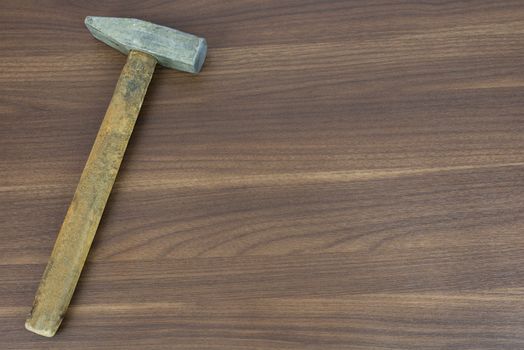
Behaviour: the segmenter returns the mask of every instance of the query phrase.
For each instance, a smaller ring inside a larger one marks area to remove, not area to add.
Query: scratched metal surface
[[[171,28],[134,18],[121,18],[109,17],[87,16],[84,22],[86,26],[95,37],[110,46],[127,55],[132,50],[137,50],[153,56],[162,66],[192,73],[198,73],[204,62],[207,50],[206,39]]]

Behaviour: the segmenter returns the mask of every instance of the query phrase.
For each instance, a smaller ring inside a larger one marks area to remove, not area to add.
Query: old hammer
[[[207,50],[207,45],[205,39],[166,27],[135,19],[102,17],[87,17],[84,22],[94,37],[127,55],[127,61],[122,71],[103,121],[81,176],[75,193],[57,237],[54,247],[37,291],[31,312],[25,324],[26,329],[49,338],[54,335],[61,323],[71,299],[114,182],[156,64],[190,73],[198,73],[203,65]]]

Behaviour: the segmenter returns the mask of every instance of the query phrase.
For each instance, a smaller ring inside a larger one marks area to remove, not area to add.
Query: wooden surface
[[[124,1],[8,0],[0,2],[0,343],[2,349],[520,349],[524,344],[524,5],[523,1],[156,1]],[[194,76],[160,68],[156,72],[79,285],[63,324],[55,338],[45,339],[26,331],[23,326],[40,278],[126,57],[92,38],[82,22],[86,14],[137,17],[207,37],[210,53],[201,75]]]

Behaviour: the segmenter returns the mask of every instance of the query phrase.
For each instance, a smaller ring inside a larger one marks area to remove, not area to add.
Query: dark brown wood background
[[[0,10],[0,349],[523,349],[524,345],[524,1],[218,1],[132,1],[2,0]],[[210,49],[202,75],[195,76],[158,68],[72,304],[60,332],[51,340],[24,331],[24,321],[56,236],[126,57],[91,37],[82,22],[86,15],[137,17],[207,37]]]

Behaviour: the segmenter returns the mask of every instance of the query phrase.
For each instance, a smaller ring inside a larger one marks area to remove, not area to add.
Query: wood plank
[[[52,0],[5,0],[0,5],[0,218],[0,344],[2,349],[276,349],[523,349],[524,237],[524,63],[524,4],[520,1],[416,1],[394,0],[350,1],[113,1],[109,2]],[[82,21],[86,15],[137,17],[207,37],[210,53],[201,75],[193,76],[165,69],[156,72],[79,285],[62,328],[54,339],[43,339],[22,328],[40,278],[125,59],[123,55],[91,38]]]

